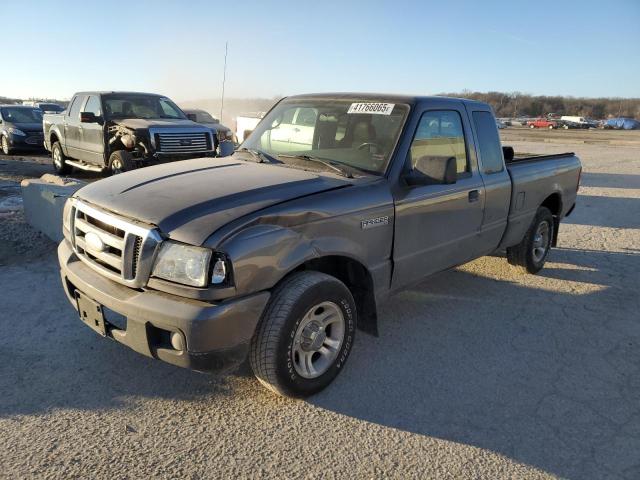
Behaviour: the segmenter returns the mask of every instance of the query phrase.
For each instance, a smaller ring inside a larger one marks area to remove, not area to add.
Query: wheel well
[[[335,277],[344,283],[351,292],[355,301],[358,315],[357,320],[357,328],[371,334],[377,336],[377,312],[374,291],[373,280],[370,273],[366,267],[359,262],[349,257],[339,256],[328,256],[310,260],[299,266],[296,270],[299,271],[310,270],[322,272]]]
[[[546,198],[542,203],[541,206],[548,208],[552,214],[554,219],[554,223],[553,236],[551,246],[556,247],[557,246],[559,230],[560,222],[560,215],[562,212],[562,203],[560,195],[557,193],[553,193]]]
[[[59,141],[58,136],[54,133],[52,133],[50,137],[50,143],[52,147],[55,142]]]
[[[560,195],[557,193],[553,193],[546,198],[542,203],[541,206],[548,208],[554,216],[560,215],[562,210],[562,204]]]

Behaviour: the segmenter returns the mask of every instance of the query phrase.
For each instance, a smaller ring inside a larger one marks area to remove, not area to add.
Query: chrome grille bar
[[[74,251],[81,260],[95,270],[111,279],[135,288],[143,287],[147,282],[150,275],[157,248],[161,242],[161,238],[157,230],[125,219],[114,214],[106,212],[76,199],[73,211],[72,227]],[[86,239],[87,234],[96,235],[92,240],[99,239],[97,247]]]

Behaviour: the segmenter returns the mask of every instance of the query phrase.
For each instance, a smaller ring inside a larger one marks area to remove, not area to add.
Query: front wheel
[[[113,152],[110,156],[109,161],[109,170],[112,175],[120,174],[121,173],[132,170],[136,168],[136,164],[131,154],[128,151],[121,150]]]
[[[72,167],[66,163],[66,157],[59,142],[55,142],[52,147],[52,156],[53,166],[56,173],[60,175],[64,175],[70,173]]]
[[[1,139],[1,144],[2,152],[6,155],[10,155],[11,153],[11,147],[10,147],[8,139],[6,135],[3,135]]]
[[[305,397],[318,392],[331,383],[345,365],[354,341],[357,315],[354,300],[348,288],[336,278],[319,272],[307,271],[296,273],[284,280],[274,291],[251,343],[250,362],[254,374],[263,385],[279,395],[294,397]]]
[[[540,271],[543,267],[551,247],[552,240],[554,236],[554,219],[550,210],[545,207],[540,207],[537,212],[535,217],[520,243],[512,247],[507,248],[507,259],[510,264],[522,268],[528,273],[535,274]]]

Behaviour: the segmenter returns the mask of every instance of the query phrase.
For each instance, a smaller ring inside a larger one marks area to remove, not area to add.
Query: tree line
[[[447,93],[442,95],[466,98],[485,102],[491,105],[495,112],[497,117],[519,117],[524,116],[537,117],[552,113],[563,115],[581,116],[596,119],[603,119],[615,117],[621,117],[640,118],[640,98],[617,98],[613,97],[591,98],[564,96],[535,96],[518,92],[505,93],[501,92],[478,92],[464,91],[460,93]]]

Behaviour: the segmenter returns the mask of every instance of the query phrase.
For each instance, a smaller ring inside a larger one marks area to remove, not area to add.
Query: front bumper
[[[189,299],[151,290],[132,289],[104,277],[79,260],[67,239],[59,244],[58,253],[63,287],[71,304],[77,309],[76,291],[127,319],[124,329],[111,326],[106,329],[106,336],[144,355],[182,367],[209,372],[230,371],[244,361],[248,352],[250,342],[263,310],[270,296],[270,292],[262,292],[246,297],[215,303]],[[182,337],[186,346],[185,350],[175,350],[167,340],[172,332],[178,332]]]
[[[28,134],[27,136],[15,135],[8,135],[9,144],[11,148],[22,150],[44,150],[44,138],[42,135]]]

